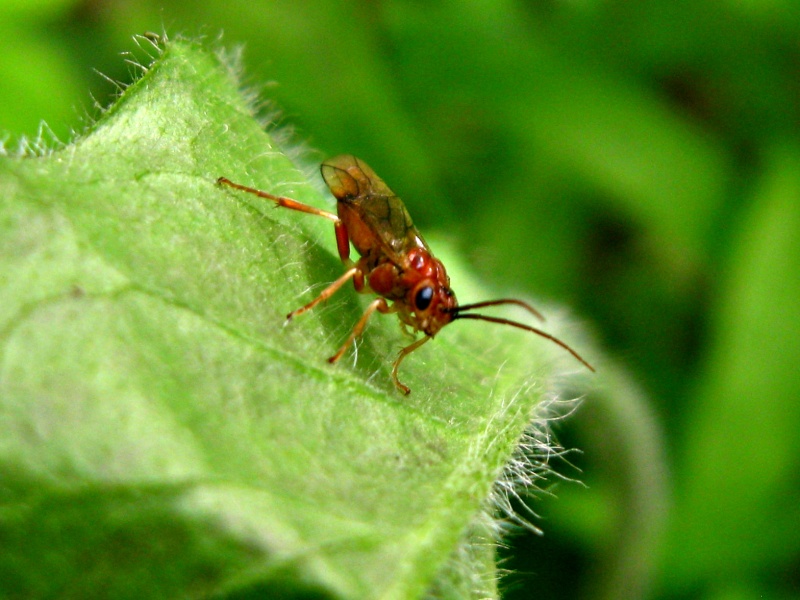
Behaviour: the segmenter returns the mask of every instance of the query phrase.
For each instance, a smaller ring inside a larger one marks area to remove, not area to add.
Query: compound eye
[[[434,292],[433,288],[430,286],[425,286],[418,290],[415,296],[414,301],[417,311],[425,311],[430,305],[433,298]]]

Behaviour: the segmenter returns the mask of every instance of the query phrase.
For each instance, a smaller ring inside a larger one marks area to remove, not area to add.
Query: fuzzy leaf
[[[147,71],[81,140],[43,157],[0,159],[0,595],[7,597],[127,597],[187,597],[249,589],[346,597],[420,597],[442,573],[438,586],[477,577],[455,558],[465,539],[485,541],[485,535],[468,535],[539,402],[558,393],[566,370],[582,372],[572,358],[540,338],[485,323],[455,324],[405,361],[401,375],[414,393],[402,398],[389,377],[394,353],[406,342],[392,317],[375,317],[356,353],[333,367],[326,363],[357,319],[367,300],[348,288],[328,303],[284,326],[284,316],[342,273],[329,221],[274,208],[270,202],[214,185],[220,174],[329,209],[333,202],[293,164],[253,117],[230,68],[215,55],[189,42],[170,42]],[[447,256],[456,290],[464,301],[489,297]]]

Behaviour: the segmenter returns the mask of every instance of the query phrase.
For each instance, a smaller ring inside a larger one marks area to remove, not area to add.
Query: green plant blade
[[[273,207],[270,202],[214,185],[220,174],[326,208],[331,206],[256,122],[224,60],[190,42],[171,42],[84,139],[44,157],[0,160],[0,494],[0,594],[10,597],[85,596],[153,597],[198,596],[251,588],[342,597],[406,598],[422,596],[441,571],[456,581],[447,565],[482,509],[540,401],[559,394],[566,372],[581,372],[572,358],[539,338],[481,323],[454,325],[405,361],[401,374],[414,393],[402,398],[388,377],[395,352],[405,343],[392,317],[375,318],[357,352],[334,367],[326,363],[357,319],[366,301],[350,290],[284,327],[284,316],[341,273],[330,222]],[[456,288],[477,297],[480,288],[456,268],[451,274]],[[553,322],[547,329],[569,339]]]
[[[778,144],[765,155],[765,176],[754,192],[750,210],[739,224],[731,267],[725,278],[723,300],[716,314],[711,356],[697,390],[683,444],[684,452],[678,471],[680,483],[675,504],[676,521],[670,533],[664,583],[676,590],[690,589],[712,573],[712,580],[725,583],[732,578],[757,580],[769,565],[790,564],[800,549],[800,506],[797,501],[796,480],[800,417],[800,384],[795,363],[800,352],[800,326],[787,316],[795,312],[800,283],[795,275],[800,267],[800,211],[796,202],[800,189],[800,148],[793,144]]]

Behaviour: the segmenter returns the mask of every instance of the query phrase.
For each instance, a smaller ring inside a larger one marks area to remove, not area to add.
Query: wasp
[[[394,361],[391,375],[395,386],[406,395],[411,389],[399,380],[398,369],[404,358],[430,340],[446,325],[456,320],[473,319],[511,326],[537,334],[562,347],[590,370],[595,369],[566,343],[541,329],[511,320],[470,312],[476,309],[508,304],[519,305],[541,321],[543,316],[525,301],[507,298],[459,305],[442,262],[436,259],[415,226],[404,204],[365,162],[351,155],[341,155],[321,163],[321,175],[337,202],[336,214],[281,196],[236,183],[224,177],[218,178],[217,183],[273,201],[277,206],[322,217],[333,221],[338,253],[346,268],[343,274],[307,304],[287,314],[288,321],[327,300],[351,279],[357,292],[371,291],[378,296],[370,303],[339,350],[327,360],[335,364],[361,334],[373,312],[396,314],[405,329],[410,329],[414,338],[419,331],[423,335],[401,350]],[[349,257],[351,243],[361,257],[354,261]]]

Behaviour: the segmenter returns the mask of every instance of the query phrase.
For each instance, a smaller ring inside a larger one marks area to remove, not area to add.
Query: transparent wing
[[[356,212],[363,223],[373,233],[392,260],[398,263],[402,262],[401,256],[413,248],[427,246],[414,226],[411,218],[403,203],[366,163],[351,155],[341,155],[325,161],[321,167],[322,176],[337,201],[344,203]]]

